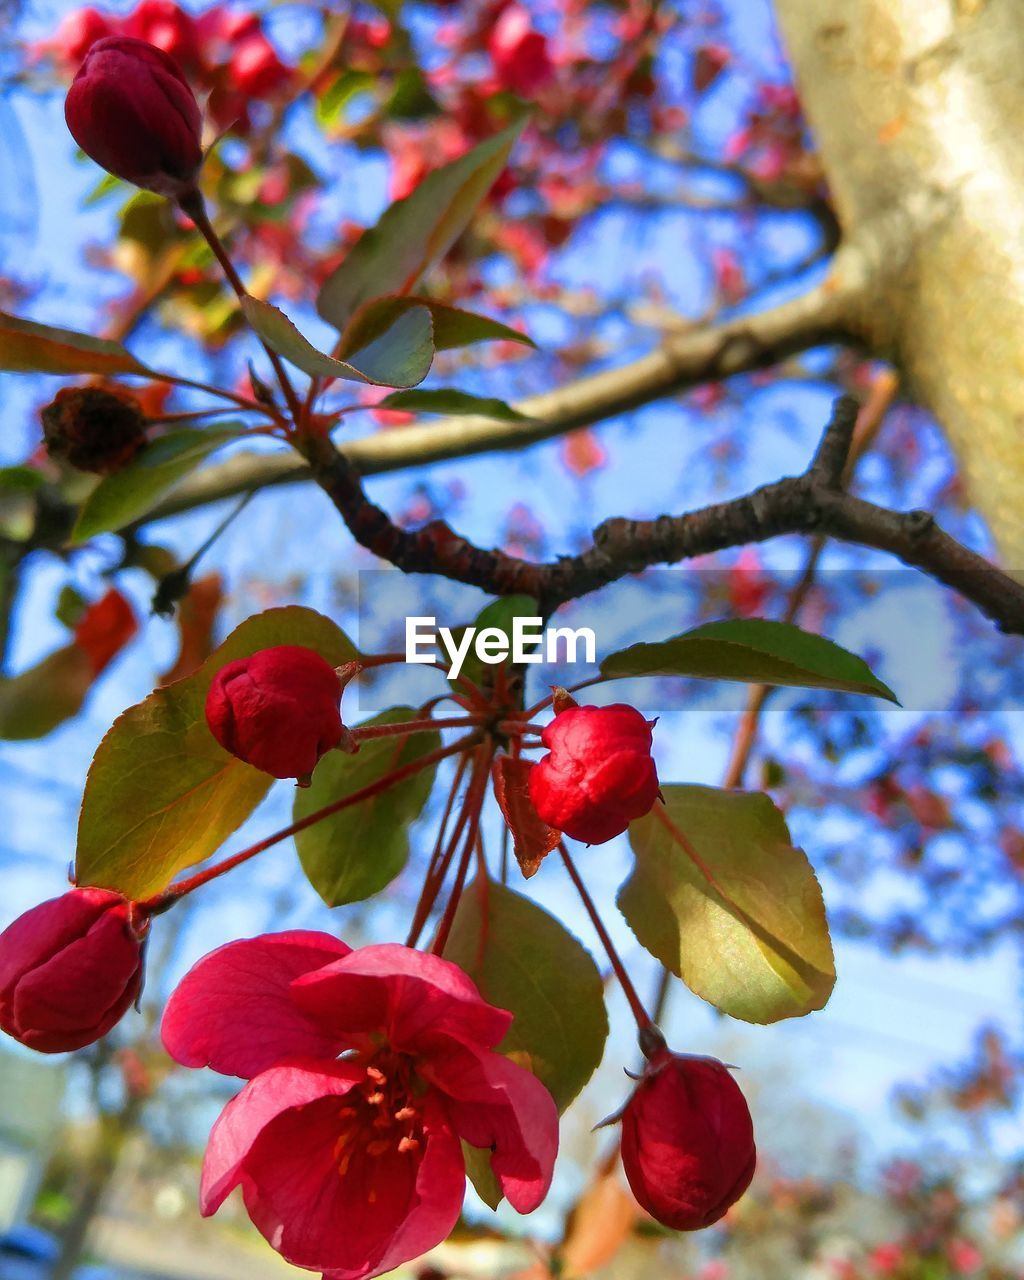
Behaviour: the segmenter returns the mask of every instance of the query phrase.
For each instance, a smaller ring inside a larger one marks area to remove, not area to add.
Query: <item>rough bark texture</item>
[[[878,264],[877,285],[854,317],[855,326],[872,348],[897,359],[917,396],[936,416],[958,454],[972,500],[989,522],[1008,568],[1024,571],[1024,131],[1024,4],[1019,0],[776,0],[776,10],[845,236]]]

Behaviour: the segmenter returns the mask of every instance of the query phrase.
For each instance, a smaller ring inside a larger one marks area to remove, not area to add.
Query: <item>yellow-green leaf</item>
[[[152,372],[119,343],[61,328],[38,323],[0,312],[0,370],[52,374],[147,374]]]
[[[239,423],[203,430],[185,429],[169,433],[146,445],[128,467],[101,480],[84,501],[71,536],[72,544],[79,545],[102,532],[114,532],[141,518],[215,451],[244,432],[245,426]]]
[[[692,785],[664,785],[665,804],[630,826],[629,835],[636,858],[635,869],[620,890],[618,904],[641,944],[702,998],[731,1016],[754,1023],[769,1023],[817,1010],[826,1004],[835,982],[834,962],[821,890],[805,854],[793,846],[783,817],[768,796]]]
[[[284,313],[270,304],[248,296],[242,303],[244,313],[252,326],[268,345],[308,375],[339,378],[367,384],[397,387],[413,387],[423,380],[430,368],[434,353],[431,316],[427,307],[415,307],[400,313],[386,330],[344,360],[325,354],[312,345]]]
[[[339,345],[339,358],[346,359],[380,337],[402,313],[416,307],[425,307],[432,317],[434,346],[437,351],[463,347],[480,342],[501,340],[536,347],[535,343],[526,335],[494,319],[413,295],[391,295],[374,299],[362,305],[346,326]]]
[[[29,740],[44,737],[60,724],[78,713],[95,678],[93,665],[87,653],[77,645],[72,644],[54,651],[38,663],[15,676],[0,680],[0,740]]]
[[[503,168],[525,122],[525,118],[450,163],[431,172],[407,197],[391,205],[373,228],[367,229],[322,288],[317,303],[319,314],[341,332],[361,305],[386,294],[410,293],[429,265],[441,259],[458,239]]]
[[[386,397],[375,407],[419,413],[480,416],[498,421],[515,422],[530,422],[530,418],[498,398],[478,396],[452,388],[437,388],[396,391]]]
[[[551,1092],[560,1111],[569,1106],[601,1062],[608,1030],[602,979],[593,958],[561,922],[526,897],[490,880],[474,883],[464,890],[444,954],[471,976],[487,1001],[514,1014],[514,1021],[498,1049],[532,1070]]]

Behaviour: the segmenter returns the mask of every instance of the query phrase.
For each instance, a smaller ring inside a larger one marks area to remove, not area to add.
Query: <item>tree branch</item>
[[[679,516],[664,515],[652,520],[609,519],[594,529],[594,544],[581,554],[547,563],[530,562],[501,552],[478,549],[438,520],[412,532],[400,528],[365,496],[357,472],[326,438],[308,441],[307,454],[314,475],[359,543],[405,572],[443,576],[500,595],[522,593],[536,597],[544,612],[656,564],[675,563],[722,549],[793,533],[831,536],[850,543],[885,550],[970,600],[1005,632],[1024,634],[1024,586],[942,531],[927,511],[896,512],[855,497],[840,488],[853,438],[857,404],[845,396],[837,401],[834,413],[808,471],[763,486],[746,495]]]
[[[809,292],[774,308],[670,336],[653,352],[627,365],[586,376],[557,389],[521,401],[515,406],[532,420],[526,423],[501,423],[481,417],[456,417],[382,433],[344,445],[343,454],[362,476],[387,473],[478,454],[519,449],[616,416],[696,386],[776,364],[793,354],[827,342],[847,340],[846,320],[853,298],[864,287],[863,273],[851,250],[838,253],[828,278]],[[241,455],[192,476],[150,514],[146,522],[173,515],[253,489],[309,479],[310,471],[291,455]]]

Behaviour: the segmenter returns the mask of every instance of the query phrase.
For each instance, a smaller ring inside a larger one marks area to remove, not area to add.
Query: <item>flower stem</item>
[[[466,728],[479,724],[479,720],[474,717],[425,718],[382,725],[365,725],[356,727],[351,730],[351,738],[357,743],[368,740],[415,733],[433,731],[445,728]]]
[[[180,207],[192,220],[209,246],[239,300],[244,301],[249,295],[208,215],[202,195],[197,188],[179,199]],[[257,334],[258,338],[266,353],[286,401],[296,430],[301,430],[304,416],[304,408],[277,352]]]
[[[641,1033],[653,1024],[622,962],[591,897],[564,843],[560,842],[558,848],[564,864],[600,939],[613,969],[626,997]]]
[[[522,717],[528,720],[553,704],[555,694],[553,692],[537,703],[522,712]],[[564,691],[571,694],[606,681],[607,677],[603,675],[598,675],[565,687]]]
[[[210,384],[181,376],[154,371],[151,375],[154,379],[205,392],[229,401],[238,408],[268,417],[274,416],[268,406],[257,401],[224,388],[219,388]]]
[[[483,742],[478,749],[472,778],[466,795],[464,812],[468,815],[467,828],[455,880],[431,948],[433,955],[442,956],[446,946],[465,884],[477,839],[493,749],[493,744]]]
[[[464,774],[470,763],[470,757],[468,752],[461,757],[446,804],[424,881],[406,940],[406,946],[413,947],[417,945],[420,935],[446,876],[468,818],[468,811],[464,802],[453,831],[448,835],[448,827]]]
[[[182,897],[285,839],[346,808],[378,795],[426,768],[465,749],[477,741],[475,735],[470,735],[452,744],[440,748],[387,774],[364,787],[329,804],[213,866],[199,872],[138,905],[150,915],[167,909]]]
[[[543,726],[537,725],[518,719],[509,719],[499,721],[496,727],[500,733],[517,735],[530,734],[540,736],[543,731]]]

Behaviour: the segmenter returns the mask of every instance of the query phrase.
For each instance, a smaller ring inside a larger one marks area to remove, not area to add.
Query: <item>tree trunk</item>
[[[935,415],[958,455],[972,501],[988,521],[1007,567],[1024,570],[1024,83],[1024,7],[1019,0],[775,0],[778,17],[846,239],[867,256],[876,282],[854,316],[854,326],[874,350],[894,358],[905,372],[916,397]]]

